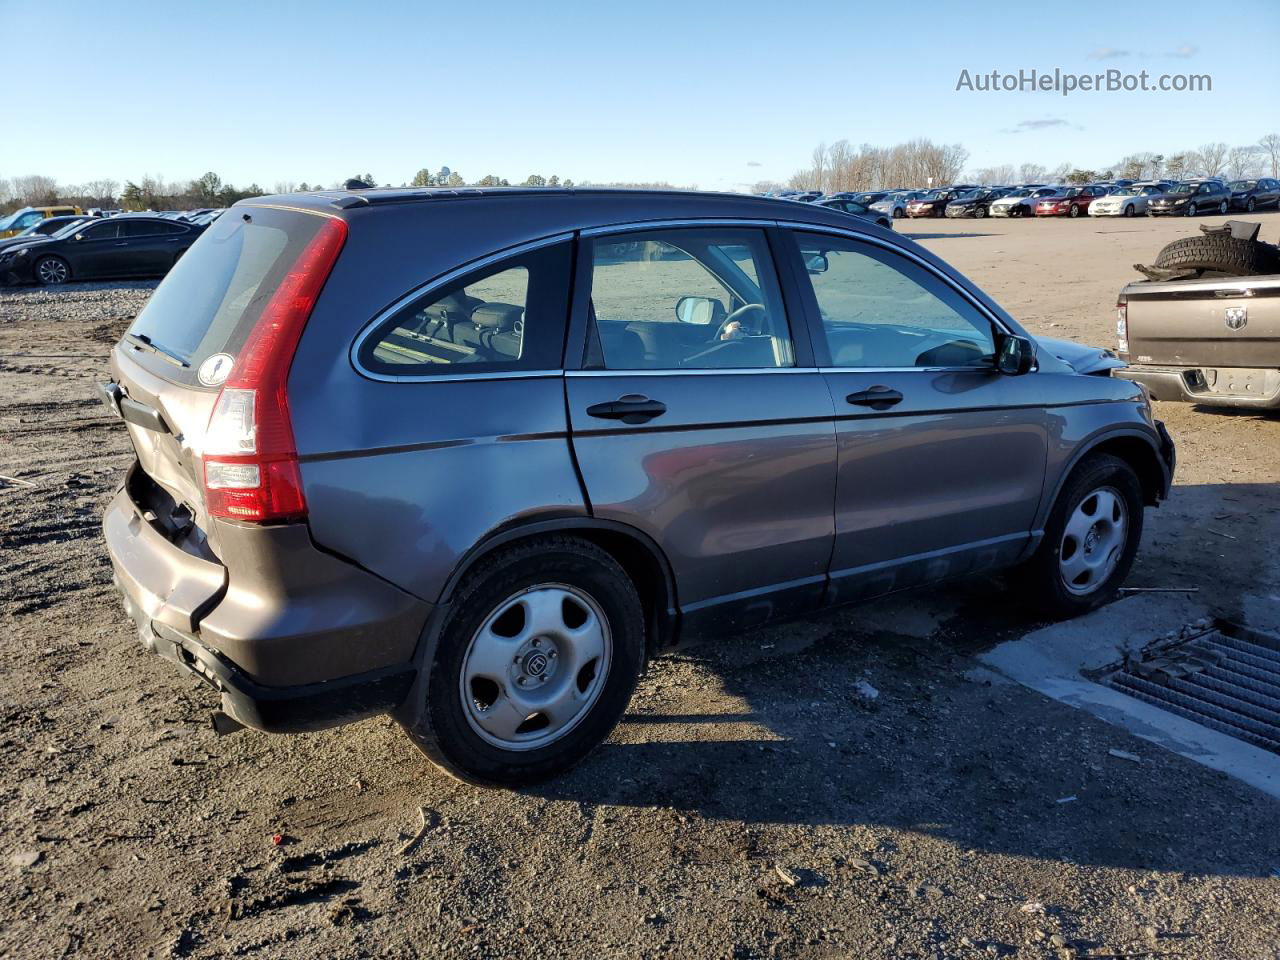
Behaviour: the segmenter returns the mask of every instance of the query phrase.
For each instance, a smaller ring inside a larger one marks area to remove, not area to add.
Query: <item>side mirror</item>
[[[806,257],[805,262],[806,271],[812,275],[825,273],[829,268],[829,262],[827,257],[823,254],[816,254]]]
[[[725,306],[718,300],[710,297],[692,296],[683,296],[676,302],[675,313],[678,321],[688,324],[707,326],[722,320],[726,314]]]
[[[1010,376],[1019,376],[1029,373],[1035,365],[1036,353],[1034,343],[1028,338],[1012,335],[1005,335],[998,343],[996,366],[999,373]]]
[[[82,233],[76,233],[73,238],[76,241],[82,241],[85,239],[85,235]]]

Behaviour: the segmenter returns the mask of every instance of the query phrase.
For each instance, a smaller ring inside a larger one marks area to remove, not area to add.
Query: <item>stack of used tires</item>
[[[1154,280],[1167,280],[1280,274],[1280,246],[1257,240],[1260,224],[1240,221],[1230,221],[1219,227],[1201,226],[1201,234],[1172,241],[1161,250],[1152,266],[1135,264],[1135,268]]]

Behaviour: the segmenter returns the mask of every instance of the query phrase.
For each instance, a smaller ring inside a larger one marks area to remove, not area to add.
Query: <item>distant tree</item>
[[[191,182],[191,193],[195,195],[199,206],[210,206],[217,202],[219,194],[223,187],[223,183],[217,174],[211,171]]]
[[[1164,154],[1152,154],[1150,160],[1149,177],[1152,179],[1158,179],[1165,161]]]
[[[1234,146],[1227,155],[1226,166],[1228,176],[1232,179],[1239,179],[1256,175],[1260,164],[1260,156],[1257,146]]]
[[[241,199],[262,196],[266,194],[265,190],[255,183],[251,183],[245,190]]]
[[[306,181],[301,181],[303,182],[299,183],[297,188],[299,192],[307,192],[313,189]]]
[[[1036,163],[1023,163],[1019,168],[1019,179],[1025,182],[1032,182],[1044,180],[1047,172],[1044,166]]]
[[[574,182],[571,178],[567,178],[562,182],[562,186],[566,188],[570,188],[574,186]]]
[[[1198,168],[1206,176],[1213,177],[1219,175],[1224,169],[1229,151],[1229,146],[1222,142],[1203,144],[1195,153]]]
[[[58,185],[54,178],[41,175],[29,175],[12,178],[12,190],[16,197],[29,205],[49,205],[57,202],[58,196]]]
[[[501,185],[502,181],[495,175],[490,174],[485,176],[478,181],[476,185],[482,187],[491,187]]]
[[[769,180],[761,180],[751,185],[749,189],[752,194],[764,194],[776,192],[781,189],[785,189],[785,185],[777,181]]]
[[[550,187],[556,187],[560,186],[560,181],[558,175],[552,175],[546,180],[546,185]]]
[[[1280,134],[1273,133],[1263,136],[1259,141],[1259,147],[1268,159],[1270,167],[1269,175],[1273,178],[1280,178]]]
[[[418,170],[411,181],[410,186],[415,187],[427,187],[435,185],[436,179],[429,169],[424,167]]]
[[[1181,180],[1187,175],[1193,162],[1192,158],[1186,152],[1180,152],[1169,157],[1165,164],[1165,171],[1167,176],[1175,180]]]
[[[126,181],[120,199],[124,210],[137,211],[146,209],[146,203],[140,186],[130,181]]]
[[[275,194],[287,194],[296,192],[299,189],[297,184],[291,181],[277,181],[274,185],[272,192]]]
[[[455,188],[465,186],[465,179],[456,171],[452,171],[449,175],[447,181],[447,186]]]
[[[523,185],[528,186],[545,186],[547,182],[545,178],[537,174],[532,174],[525,180]]]
[[[1096,171],[1074,168],[1065,177],[1066,182],[1079,185],[1091,183],[1098,179]]]

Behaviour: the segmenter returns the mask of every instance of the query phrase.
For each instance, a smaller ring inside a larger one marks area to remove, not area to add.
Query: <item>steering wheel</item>
[[[718,327],[713,338],[715,340],[720,340],[730,325],[736,322],[741,324],[742,328],[755,334],[760,332],[761,321],[767,316],[765,308],[762,304],[748,303],[728,314]],[[755,317],[754,325],[747,317]]]

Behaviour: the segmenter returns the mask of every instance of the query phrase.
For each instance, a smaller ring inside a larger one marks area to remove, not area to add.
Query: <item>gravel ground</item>
[[[206,726],[213,696],[141,649],[113,594],[97,517],[130,457],[125,433],[90,396],[110,344],[145,301],[152,284],[78,285],[54,292],[0,290],[0,473],[32,485],[0,481],[0,866],[0,957],[519,957],[1119,957],[1269,958],[1280,957],[1280,805],[1259,793],[1069,708],[971,671],[974,653],[1035,626],[994,580],[923,592],[738,637],[653,663],[618,733],[568,778],[520,793],[475,790],[442,776],[383,718],[312,736],[215,738]],[[1176,499],[1153,515],[1132,584],[1194,583],[1225,613],[1239,616],[1249,594],[1280,592],[1277,419],[1158,404],[1181,447]],[[902,225],[973,276],[1037,332],[1109,344],[1115,293],[1139,261],[1188,228],[1184,221],[942,223]],[[423,809],[429,830],[405,852]],[[1138,755],[1139,764],[1108,755],[1110,748]],[[1272,239],[1280,216],[1262,218]]]

